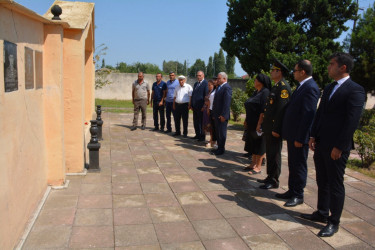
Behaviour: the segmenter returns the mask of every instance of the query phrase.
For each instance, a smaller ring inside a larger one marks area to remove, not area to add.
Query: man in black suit
[[[341,216],[344,204],[345,195],[344,178],[346,163],[353,145],[353,135],[358,125],[365,99],[365,93],[364,88],[351,80],[349,74],[353,66],[353,59],[348,53],[335,53],[330,58],[328,69],[328,75],[336,81],[325,87],[312,127],[309,143],[310,149],[314,151],[314,160],[316,171],[316,178],[318,189],[318,198],[317,211],[311,214],[301,214],[301,217],[309,220],[328,223],[317,235],[321,237],[330,237],[338,231]]]
[[[193,111],[193,119],[194,127],[196,135],[192,138],[197,140],[200,141],[205,141],[205,132],[204,132],[202,127],[203,119],[203,110],[202,110],[204,103],[204,99],[205,97],[208,93],[208,82],[204,79],[204,75],[203,71],[198,71],[196,75],[197,77],[197,81],[194,85],[193,89],[193,93],[191,99],[191,107]]]
[[[219,155],[224,154],[225,150],[225,146],[227,131],[227,125],[230,118],[230,107],[232,94],[232,90],[230,86],[227,82],[227,74],[224,72],[220,72],[217,77],[217,82],[218,86],[214,98],[212,111],[215,121],[215,125],[218,148],[212,152],[212,154]]]
[[[318,100],[320,96],[320,91],[318,86],[312,77],[313,69],[311,62],[307,60],[300,60],[295,66],[293,71],[294,75],[294,79],[298,81],[299,85],[292,95],[286,107],[283,120],[282,133],[282,137],[287,140],[289,177],[288,182],[288,191],[282,194],[276,194],[276,197],[289,200],[283,205],[290,208],[303,203],[304,193],[304,189],[306,185],[307,173],[307,160],[309,147],[308,146],[310,131],[316,110]]]
[[[279,178],[281,171],[281,161],[282,139],[281,134],[282,120],[286,105],[290,98],[291,91],[289,83],[284,78],[289,72],[288,68],[278,60],[276,58],[270,72],[271,78],[275,83],[268,97],[264,112],[264,116],[262,126],[266,142],[267,176],[265,179],[258,179],[257,181],[264,184],[258,187],[262,189],[270,189],[279,187]]]

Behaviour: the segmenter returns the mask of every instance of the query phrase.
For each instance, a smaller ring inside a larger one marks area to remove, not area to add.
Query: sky
[[[109,48],[103,57],[106,64],[114,66],[121,61],[130,64],[137,62],[157,64],[162,70],[162,62],[172,60],[183,63],[185,59],[190,67],[198,58],[208,62],[208,58],[220,50],[220,43],[226,27],[228,7],[225,0],[97,0],[79,0],[83,2],[95,2],[95,47],[104,44]],[[54,0],[14,0],[18,3],[42,15],[52,6]],[[359,0],[359,8],[368,8],[375,0]],[[246,74],[237,60],[235,66],[235,75],[241,76]],[[347,26],[352,27],[354,22],[348,21]],[[342,41],[347,34],[343,34],[338,40]]]

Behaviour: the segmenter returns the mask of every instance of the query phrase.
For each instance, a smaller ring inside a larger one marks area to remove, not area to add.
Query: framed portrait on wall
[[[4,41],[4,76],[5,92],[9,92],[18,90],[18,77],[17,58],[17,46],[15,43],[7,42],[9,41]]]
[[[31,48],[25,47],[25,88],[28,89],[33,89],[34,87],[34,58],[33,51]]]

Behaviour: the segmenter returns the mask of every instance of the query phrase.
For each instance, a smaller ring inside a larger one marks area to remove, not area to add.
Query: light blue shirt
[[[167,89],[166,102],[173,102],[174,97],[174,93],[176,86],[180,85],[179,84],[179,82],[176,78],[172,83],[169,79],[167,82]]]

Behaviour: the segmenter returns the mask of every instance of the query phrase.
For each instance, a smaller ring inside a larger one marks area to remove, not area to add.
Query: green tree
[[[100,70],[99,63],[100,59],[105,55],[108,48],[105,44],[100,44],[99,46],[95,48],[95,52],[94,56],[96,72],[95,77],[95,89],[101,88],[106,85],[111,84],[112,82],[108,80],[107,76],[111,73],[111,70]],[[103,69],[104,60],[103,58],[101,69],[102,67]]]
[[[228,54],[227,54],[225,63],[226,73],[227,73],[229,78],[234,78],[235,76],[234,72],[235,60],[235,56],[231,56]]]
[[[208,78],[212,78],[214,75],[213,59],[213,58],[214,57],[210,56],[208,61],[207,70],[207,76]]]
[[[101,68],[105,68],[105,59],[103,57],[102,62]]]
[[[214,60],[215,75],[216,75],[221,72],[225,72],[226,71],[225,64],[225,58],[223,49],[222,48],[218,51],[220,52],[217,54],[216,60]]]
[[[182,74],[188,75],[187,74],[187,62],[188,61],[184,60],[183,70]]]
[[[236,56],[244,69],[250,76],[263,70],[268,71],[274,57],[279,58],[287,67],[292,68],[298,59],[305,58],[310,60],[314,67],[314,78],[322,87],[331,81],[328,77],[326,68],[329,55],[342,49],[339,43],[334,41],[344,31],[348,29],[344,24],[348,20],[353,18],[358,6],[351,0],[292,0],[288,1],[268,0],[251,1],[245,0],[228,0],[228,19],[224,36],[220,45],[228,54]]]
[[[218,53],[215,52],[214,54],[213,61],[213,76],[218,76],[216,75],[220,72],[218,71],[217,71],[216,67],[217,65],[218,55],[219,57]]]
[[[193,77],[195,77],[197,71],[201,71],[205,72],[206,66],[205,67],[205,63],[204,61],[200,59],[196,59],[195,63],[189,68],[189,71],[188,76]]]
[[[169,62],[163,61],[163,72],[168,73],[172,71],[176,73],[177,74],[184,74],[184,65],[181,63],[177,61],[167,61]]]
[[[367,9],[363,16],[359,20],[357,25],[350,36],[350,46],[351,54],[354,58],[355,62],[353,70],[351,74],[352,79],[360,84],[365,88],[366,92],[370,92],[375,93],[375,85],[373,82],[375,78],[375,1],[373,6]]]

